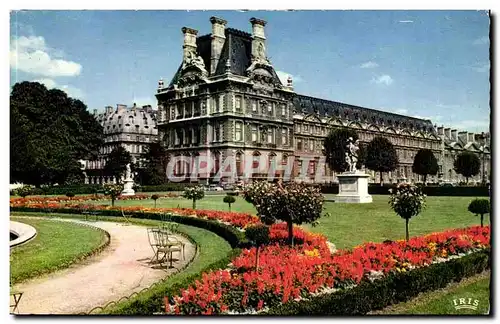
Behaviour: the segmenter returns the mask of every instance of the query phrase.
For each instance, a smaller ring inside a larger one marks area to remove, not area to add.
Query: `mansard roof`
[[[405,129],[418,130],[430,133],[435,133],[435,130],[430,120],[421,119],[363,107],[307,96],[297,94],[294,98],[293,102],[295,111],[299,113],[303,113],[307,114],[314,113],[320,116],[331,117],[337,117],[354,121],[361,121],[372,124],[399,127]]]

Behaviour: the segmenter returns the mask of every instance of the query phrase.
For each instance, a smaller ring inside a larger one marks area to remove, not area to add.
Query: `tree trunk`
[[[193,209],[196,209],[196,199],[193,199]]]
[[[481,227],[483,227],[483,216],[484,214],[479,215],[481,216]]]
[[[423,182],[424,186],[426,186],[427,176],[427,174],[424,174],[423,177]]]
[[[383,172],[380,172],[380,186],[384,185],[383,184]]]
[[[468,183],[468,177],[466,177],[466,186]]]
[[[291,246],[293,246],[293,224],[290,220],[287,224],[288,226],[288,241]]]
[[[261,247],[257,246],[256,251],[256,263],[255,267],[256,271],[258,271],[259,263],[259,253],[260,248]]]
[[[154,200],[154,208],[156,208],[156,200]]]
[[[231,203],[227,204],[229,205],[229,212],[231,212]]]
[[[407,219],[409,218],[405,219],[406,223],[406,241],[409,241],[409,219]]]

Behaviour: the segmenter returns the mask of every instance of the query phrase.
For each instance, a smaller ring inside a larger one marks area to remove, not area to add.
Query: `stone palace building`
[[[393,182],[402,177],[414,182],[422,179],[410,170],[417,150],[424,148],[432,149],[439,161],[440,173],[428,181],[458,181],[462,179],[453,172],[453,157],[462,150],[470,150],[482,154],[484,145],[475,134],[436,127],[430,121],[303,95],[294,92],[293,81],[290,77],[283,85],[266,55],[265,21],[254,18],[250,19],[252,34],[226,27],[227,22],[221,18],[211,17],[212,33],[198,37],[196,29],[184,27],[183,59],[171,82],[166,84],[160,79],[156,95],[159,107],[158,124],[159,138],[171,156],[183,156],[192,161],[199,155],[211,156],[215,162],[214,168],[210,174],[198,174],[203,181],[213,176],[226,156],[234,156],[238,175],[242,175],[244,160],[264,156],[267,161],[274,159],[282,160],[294,156],[294,175],[300,170],[304,158],[310,159],[307,166],[312,180],[322,154],[323,139],[333,127],[347,127],[357,130],[361,142],[368,142],[375,136],[384,135],[395,145],[399,158],[399,166],[393,173],[387,173],[384,180]],[[174,174],[190,174],[192,165],[180,162],[174,168]],[[267,174],[269,164],[261,163],[253,177],[261,177]],[[484,152],[488,171],[490,155],[488,138]],[[335,181],[335,174],[325,166],[325,173]],[[377,176],[374,172],[368,171],[374,180]],[[473,180],[482,179],[480,174]]]

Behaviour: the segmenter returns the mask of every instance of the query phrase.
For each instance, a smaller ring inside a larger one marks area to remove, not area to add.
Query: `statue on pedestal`
[[[345,153],[346,157],[346,161],[348,165],[348,171],[351,172],[356,172],[357,170],[356,165],[358,161],[359,141],[359,140],[354,141],[352,137],[349,137],[347,141],[347,152]]]
[[[124,187],[123,192],[122,190],[122,195],[134,195],[135,193],[133,189],[134,183],[133,179],[133,175],[131,171],[130,163],[126,165],[126,167],[125,174],[121,176],[121,179],[123,183]]]

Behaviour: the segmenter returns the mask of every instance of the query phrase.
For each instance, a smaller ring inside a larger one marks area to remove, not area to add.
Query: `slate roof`
[[[364,122],[395,127],[400,127],[412,130],[418,130],[432,133],[436,133],[431,121],[397,114],[389,112],[342,103],[298,94],[294,98],[293,103],[296,113],[314,113],[320,116],[337,117],[354,121]]]

